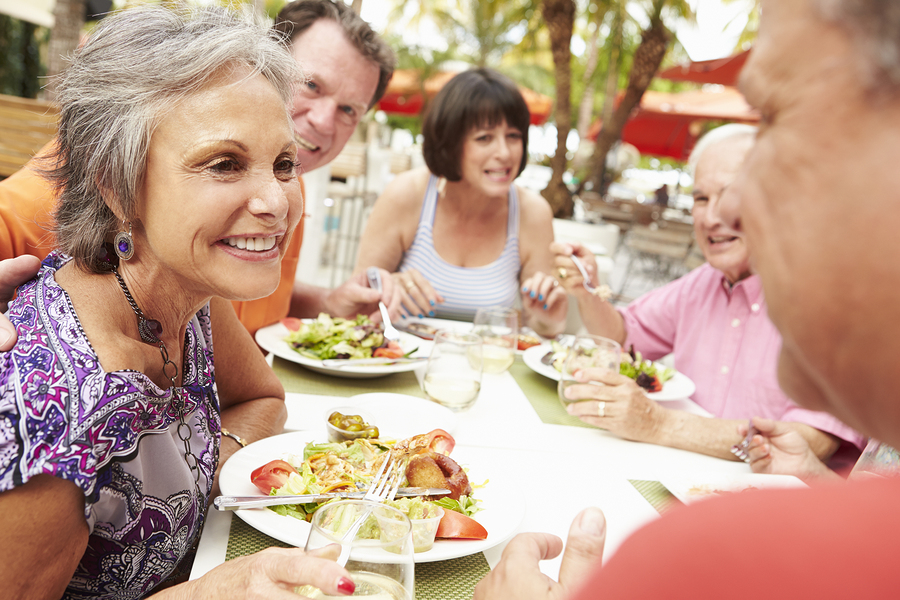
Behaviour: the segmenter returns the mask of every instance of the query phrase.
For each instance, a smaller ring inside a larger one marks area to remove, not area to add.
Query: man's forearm
[[[704,454],[724,459],[737,460],[730,450],[731,446],[743,440],[737,430],[739,424],[744,421],[727,419],[710,418],[692,414],[679,410],[665,409],[665,416],[662,426],[658,428],[657,440],[647,440],[658,444]]]
[[[809,444],[811,450],[821,462],[827,463],[831,456],[836,452],[840,445],[840,440],[835,436],[817,429],[807,424],[792,422],[788,422],[787,425],[793,427],[800,435],[804,437]]]
[[[331,290],[297,281],[295,281],[293,288],[289,315],[298,318],[315,318],[322,312],[329,312],[326,306],[327,302],[327,297]]]
[[[592,334],[612,339],[620,343],[624,343],[626,335],[624,320],[619,312],[608,302],[592,295],[584,294],[577,296],[579,311],[582,322],[588,332]]]

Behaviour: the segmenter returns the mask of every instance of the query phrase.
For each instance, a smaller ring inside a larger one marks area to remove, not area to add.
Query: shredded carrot
[[[348,487],[356,487],[350,482],[339,482],[326,487],[323,489],[321,493],[327,493],[333,491],[337,489]]]

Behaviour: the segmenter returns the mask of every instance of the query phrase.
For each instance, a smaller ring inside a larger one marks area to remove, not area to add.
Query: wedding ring
[[[605,406],[606,402],[605,401],[602,401],[598,402],[597,412],[597,416],[603,418],[601,417],[605,417]]]
[[[567,276],[567,271],[565,267],[559,267],[557,270],[558,275],[560,280],[565,280]]]

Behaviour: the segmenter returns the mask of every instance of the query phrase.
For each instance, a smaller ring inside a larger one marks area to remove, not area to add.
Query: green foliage
[[[10,95],[29,98],[36,98],[40,88],[40,78],[46,71],[40,60],[40,46],[47,40],[48,30],[24,21],[0,14],[0,93]]]

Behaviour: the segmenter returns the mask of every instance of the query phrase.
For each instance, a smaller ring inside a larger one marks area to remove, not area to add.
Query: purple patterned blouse
[[[44,261],[38,277],[21,288],[8,313],[19,334],[14,350],[0,354],[0,493],[17,487],[39,474],[51,474],[77,484],[85,495],[85,517],[90,530],[88,545],[63,598],[141,599],[169,577],[190,549],[201,528],[218,456],[220,420],[213,366],[213,349],[208,305],[197,313],[185,331],[183,387],[163,391],[138,371],[104,372],[66,293],[55,281],[55,271],[71,259],[53,252]],[[198,483],[186,462],[184,437],[199,465]],[[179,431],[181,406],[187,426]]]

